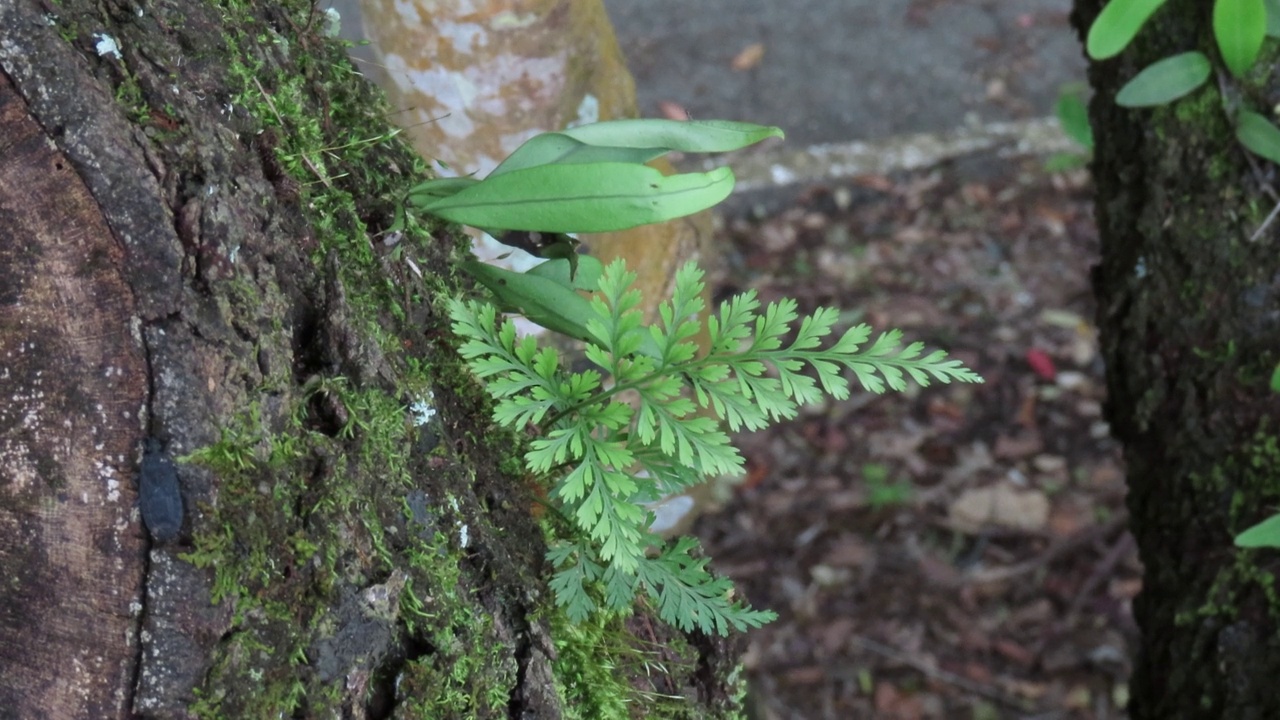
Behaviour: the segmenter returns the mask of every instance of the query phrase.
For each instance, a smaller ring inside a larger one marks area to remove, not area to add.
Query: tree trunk
[[[1155,14],[1130,48],[1116,59],[1091,63],[1090,80],[1096,93],[1090,109],[1097,142],[1093,167],[1103,256],[1094,277],[1109,391],[1108,418],[1126,453],[1132,526],[1146,570],[1144,588],[1133,609],[1143,635],[1131,686],[1132,718],[1280,718],[1280,697],[1274,682],[1280,675],[1280,601],[1275,577],[1280,561],[1274,551],[1244,551],[1233,546],[1234,535],[1275,511],[1280,502],[1280,405],[1267,382],[1280,357],[1280,225],[1272,223],[1254,239],[1276,203],[1274,165],[1248,155],[1236,140],[1228,108],[1240,103],[1269,115],[1280,92],[1274,41],[1270,41],[1259,67],[1243,81],[1230,77],[1212,46],[1211,2],[1173,0]],[[1118,89],[1150,62],[1193,48],[1207,53],[1218,66],[1208,84],[1174,104],[1147,110],[1120,109],[1113,100]],[[1073,24],[1084,34],[1103,3],[1078,0]]]
[[[734,713],[730,644],[672,634],[644,615],[568,626],[551,604],[533,490],[522,483],[517,438],[493,430],[487,400],[460,364],[439,301],[461,290],[452,262],[467,246],[445,227],[386,234],[398,200],[426,166],[390,133],[385,103],[320,33],[326,19],[308,3],[84,0],[0,0],[0,448],[0,716],[21,718],[385,718],[716,717]]]

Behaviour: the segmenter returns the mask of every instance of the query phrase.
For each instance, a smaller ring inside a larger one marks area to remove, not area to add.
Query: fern
[[[753,290],[728,300],[708,318],[709,351],[701,355],[692,339],[701,329],[703,274],[692,262],[678,270],[673,297],[660,306],[657,325],[644,326],[633,275],[617,260],[602,273],[588,329],[587,358],[604,371],[572,372],[562,367],[556,353],[530,337],[518,338],[511,320],[498,321],[496,309],[488,303],[454,300],[449,307],[455,333],[466,339],[459,351],[496,401],[494,421],[511,428],[538,427],[541,432],[524,457],[529,471],[552,478],[551,497],[576,529],[576,538],[554,545],[547,556],[557,572],[550,586],[571,620],[583,620],[602,603],[615,611],[629,608],[641,592],[654,601],[662,620],[682,629],[721,633],[759,626],[776,617],[772,612],[753,610],[732,599],[731,583],[708,573],[706,559],[693,557],[694,541],[685,537],[666,547],[648,529],[654,515],[644,505],[715,476],[740,474],[744,461],[719,422],[733,431],[756,430],[796,415],[800,404],[849,397],[848,370],[863,388],[874,393],[905,389],[908,379],[924,387],[933,382],[982,382],[980,377],[940,351],[925,354],[919,342],[903,347],[899,331],[883,333],[872,342],[868,325],[852,327],[827,348],[821,347],[839,317],[836,309],[822,308],[802,319],[793,300],[785,299],[762,308]]]

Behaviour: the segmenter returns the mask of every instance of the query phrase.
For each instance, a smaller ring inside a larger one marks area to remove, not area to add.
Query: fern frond
[[[556,568],[563,568],[554,574],[549,584],[558,605],[564,608],[567,616],[574,622],[583,622],[598,608],[586,587],[601,578],[604,568],[594,561],[594,557],[588,548],[579,543],[560,542],[552,545],[547,554],[548,561]]]
[[[707,559],[692,557],[691,552],[698,545],[692,538],[682,537],[651,561],[643,564],[636,573],[640,583],[651,597],[657,600],[659,617],[664,621],[687,632],[696,629],[704,633],[726,635],[730,625],[740,631],[760,626],[777,618],[774,612],[752,610],[732,599],[732,583],[725,578],[712,576],[706,569]]]
[[[543,436],[532,442],[524,460],[533,473],[552,476],[551,496],[576,530],[577,542],[557,545],[547,555],[558,570],[550,584],[570,619],[581,620],[598,607],[593,594],[602,588],[607,608],[626,609],[642,589],[655,600],[661,619],[684,630],[722,633],[758,626],[774,618],[772,613],[752,610],[733,600],[730,581],[710,575],[706,559],[693,557],[694,541],[684,537],[651,558],[645,553],[660,543],[648,530],[652,515],[644,506],[706,480],[706,476],[740,474],[744,461],[718,422],[734,430],[755,430],[797,415],[799,405],[817,402],[825,395],[844,400],[851,390],[846,370],[868,391],[902,390],[909,380],[925,387],[933,382],[982,382],[980,377],[940,351],[925,354],[922,343],[903,345],[900,331],[883,332],[869,345],[871,328],[858,324],[824,349],[840,316],[834,308],[821,308],[801,318],[795,300],[783,299],[763,307],[752,290],[727,300],[708,319],[709,349],[702,357],[692,340],[702,328],[696,317],[703,309],[701,272],[691,263],[677,271],[673,297],[659,306],[659,323],[643,327],[633,275],[617,260],[602,271],[588,327],[587,359],[605,371],[574,373],[563,368],[557,354],[531,338],[518,338],[512,322],[500,320],[491,305],[456,301],[449,303],[455,332],[466,338],[459,351],[496,400],[495,421],[509,427],[542,426]]]

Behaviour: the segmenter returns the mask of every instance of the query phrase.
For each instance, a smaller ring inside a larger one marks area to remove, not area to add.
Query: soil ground
[[[983,375],[986,384],[936,387],[906,394],[856,395],[848,401],[810,408],[798,420],[738,439],[751,471],[720,512],[703,517],[695,528],[710,555],[754,605],[778,611],[778,621],[750,635],[747,658],[757,719],[1123,718],[1129,652],[1136,632],[1129,605],[1141,584],[1133,542],[1124,529],[1124,476],[1102,412],[1104,393],[1088,276],[1098,245],[1085,174],[1050,175],[1036,159],[1016,164],[962,162],[920,173],[859,178],[846,186],[810,188],[796,205],[772,217],[730,220],[722,230],[727,257],[719,282],[722,295],[754,287],[765,301],[791,295],[806,309],[828,304],[847,309],[846,321],[904,330],[908,338],[946,349]]]

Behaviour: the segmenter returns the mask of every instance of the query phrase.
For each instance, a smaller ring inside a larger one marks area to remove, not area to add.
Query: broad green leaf
[[[1248,111],[1241,111],[1239,118],[1236,134],[1238,141],[1250,151],[1273,162],[1280,164],[1280,130],[1271,122],[1261,115]]]
[[[493,178],[512,171],[545,164],[577,164],[611,162],[642,164],[667,153],[670,149],[662,147],[620,147],[591,145],[563,133],[544,133],[531,138],[504,160],[487,178]]]
[[[422,206],[423,210],[448,220],[477,227],[548,232],[609,232],[690,215],[719,203],[731,193],[734,183],[732,171],[726,166],[706,173],[692,173],[664,176],[657,170],[646,166],[621,163],[594,163],[577,165],[543,165],[512,171],[476,184],[453,195]]]
[[[1119,54],[1130,43],[1142,26],[1152,14],[1164,4],[1166,0],[1111,0],[1103,9],[1090,28],[1086,42],[1087,54],[1095,60],[1103,60]]]
[[[540,264],[526,271],[525,275],[534,275],[552,280],[566,287],[570,287],[576,290],[595,291],[598,287],[599,279],[603,269],[602,263],[595,257],[588,255],[578,255],[577,260],[578,267],[570,280],[571,269],[569,261],[564,259],[551,260]]]
[[[1244,74],[1253,64],[1257,57],[1266,33],[1266,9],[1262,0],[1216,0],[1213,13],[1213,29],[1223,59],[1231,73],[1238,77]]]
[[[1280,363],[1278,363],[1273,371],[1270,381],[1270,388],[1273,392],[1280,393]]]
[[[1124,107],[1146,107],[1165,104],[1182,97],[1196,89],[1205,82],[1211,73],[1211,64],[1205,55],[1197,51],[1189,51],[1156,62],[1144,69],[1118,92],[1114,102]]]
[[[1280,0],[1265,0],[1266,22],[1266,34],[1274,38],[1280,38]]]
[[[1064,87],[1060,93],[1055,108],[1055,112],[1064,132],[1075,141],[1086,148],[1092,150],[1094,146],[1094,141],[1088,115],[1087,108],[1083,99],[1073,88]]]
[[[548,329],[583,340],[589,337],[586,327],[586,321],[594,316],[589,301],[565,285],[555,280],[535,275],[517,273],[480,262],[468,261],[460,264],[464,269],[489,289],[502,304],[519,309],[526,318]]]
[[[1273,516],[1245,530],[1236,537],[1234,542],[1237,547],[1248,548],[1271,547],[1280,547],[1280,515]]]
[[[784,132],[777,127],[722,120],[682,121],[659,119],[633,119],[602,122],[567,129],[562,133],[590,145],[633,148],[662,148],[684,152],[725,152],[743,148],[770,137],[784,138]]]

